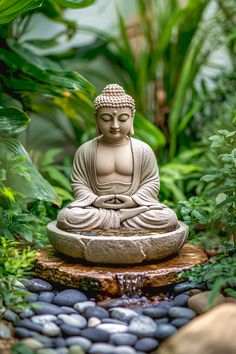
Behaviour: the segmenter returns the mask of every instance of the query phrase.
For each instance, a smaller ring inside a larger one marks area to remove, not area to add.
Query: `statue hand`
[[[108,208],[113,209],[113,204],[115,200],[115,195],[108,195],[106,196],[101,196],[96,199],[93,204],[95,207],[100,208]]]
[[[132,199],[132,197],[125,195],[116,195],[116,199],[117,199],[122,203],[118,204],[120,209],[121,208],[131,208],[136,207],[138,206],[136,202]]]

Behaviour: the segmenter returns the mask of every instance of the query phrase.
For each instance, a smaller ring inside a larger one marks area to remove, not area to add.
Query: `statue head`
[[[110,84],[105,87],[100,95],[95,98],[94,105],[94,109],[95,115],[97,119],[97,125],[96,130],[98,135],[102,134],[98,125],[98,119],[100,115],[104,112],[104,109],[108,109],[110,111],[114,110],[115,113],[117,110],[130,116],[130,128],[127,135],[131,136],[134,134],[133,123],[135,111],[135,103],[132,97],[126,94],[123,88],[117,84]]]

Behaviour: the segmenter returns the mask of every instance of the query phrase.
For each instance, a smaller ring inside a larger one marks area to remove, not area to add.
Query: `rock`
[[[179,328],[185,325],[190,322],[190,319],[184,318],[176,318],[169,323],[177,328]]]
[[[164,339],[172,335],[176,332],[176,328],[172,325],[170,324],[160,324],[157,329],[155,333],[155,338],[160,339]]]
[[[30,291],[35,292],[51,291],[52,290],[52,286],[48,282],[41,279],[35,278],[28,280],[25,283],[26,288]]]
[[[66,345],[66,341],[65,339],[61,337],[56,337],[58,338],[54,338],[53,342],[55,347],[58,348],[65,347]]]
[[[121,346],[119,346],[114,349],[113,354],[135,354],[137,353],[132,347],[123,345]]]
[[[42,348],[43,347],[42,343],[41,343],[35,339],[33,338],[26,338],[22,340],[21,341],[20,343],[24,345],[33,350],[35,350],[39,348]]]
[[[223,304],[198,317],[182,328],[173,336],[163,343],[156,354],[190,354],[201,354],[205,353],[210,354],[222,353],[227,354],[235,354],[236,342],[235,330],[236,326],[236,304]]]
[[[32,307],[36,314],[45,314],[58,315],[63,313],[63,312],[59,306],[53,304],[42,302],[36,302],[32,304]]]
[[[155,306],[150,306],[143,309],[143,314],[147,316],[149,316],[156,319],[157,318],[165,317],[167,315],[168,311],[166,308],[157,305]]]
[[[51,322],[46,322],[48,323],[44,323],[42,331],[42,333],[50,337],[54,337],[60,335],[61,331],[60,329],[55,323]]]
[[[126,324],[122,321],[111,318],[104,318],[106,319],[102,319],[101,322],[104,323],[118,324],[122,325]]]
[[[25,328],[20,327],[16,327],[15,329],[14,327],[14,333],[16,337],[25,338],[30,337],[32,332],[29,330]]]
[[[82,313],[86,312],[85,311],[88,307],[92,307],[96,306],[96,303],[92,301],[84,301],[82,302],[77,303],[74,305],[74,309],[79,312]]]
[[[112,296],[121,294],[118,278],[137,275],[140,271],[140,266],[134,265],[129,266],[129,270],[125,267],[105,266],[88,264],[72,263],[66,258],[62,258],[58,256],[52,246],[46,246],[45,248],[38,251],[36,269],[38,273],[48,280],[52,280],[56,279],[59,284],[97,291],[108,296]],[[143,287],[147,286],[157,287],[165,285],[172,284],[177,282],[177,275],[184,269],[188,269],[198,264],[206,262],[207,258],[203,250],[192,245],[186,244],[181,249],[178,254],[174,257],[155,264],[146,264],[142,265],[143,283]],[[121,307],[121,303],[115,305]]]
[[[155,322],[157,325],[162,324],[167,324],[169,321],[170,320],[166,317],[162,317],[164,318],[156,319]]]
[[[37,350],[37,354],[57,354],[57,352],[53,349],[45,348],[41,348]]]
[[[122,321],[128,322],[134,317],[138,315],[136,312],[130,309],[119,307],[118,307],[111,309],[110,312],[112,318],[115,319]]]
[[[62,306],[60,307],[63,312],[63,314],[76,314],[77,312],[74,308],[67,306]]]
[[[65,314],[60,314],[62,315],[58,315],[59,320],[60,319],[66,324],[70,326],[73,326],[81,329],[85,328],[87,324],[87,320],[85,318],[78,314],[67,315]]]
[[[94,342],[105,342],[109,340],[109,334],[105,331],[100,329],[94,328],[87,328],[81,331],[81,336],[82,336],[89,339]]]
[[[236,298],[231,297],[227,296],[225,298],[225,302],[228,303],[232,303],[236,304]]]
[[[67,336],[79,336],[81,332],[79,328],[74,326],[71,326],[67,324],[62,324],[60,327],[63,333]]]
[[[149,318],[151,317],[144,316],[140,315],[142,316],[137,315],[139,316],[134,317],[131,321],[128,328],[128,332],[136,335],[139,337],[148,337],[148,336],[152,337],[155,333],[157,329],[157,326],[153,319]]]
[[[96,317],[91,317],[88,321],[87,327],[88,326],[90,328],[97,327],[100,323],[101,325],[101,320]]]
[[[46,335],[41,335],[35,332],[31,332],[31,336],[38,341],[43,344],[44,347],[51,348],[54,346],[52,338],[45,336]]]
[[[115,347],[113,345],[105,343],[96,343],[92,345],[89,351],[89,354],[114,354]]]
[[[68,349],[64,347],[60,347],[62,348],[57,348],[57,354],[68,354],[69,353],[69,349]]]
[[[49,315],[45,314],[46,315],[37,315],[32,317],[31,320],[32,321],[36,323],[43,324],[47,323],[48,322],[53,322],[57,320],[57,317],[53,315]]]
[[[75,345],[74,345],[70,347],[68,353],[69,354],[85,354],[84,350],[79,346]]]
[[[107,318],[109,318],[109,314],[108,311],[101,307],[97,306],[92,307],[87,308],[84,313],[85,317],[89,319],[91,317],[96,317],[100,319]]]
[[[29,329],[27,330],[35,331],[39,333],[42,333],[42,328],[43,328],[41,324],[37,323],[34,322],[28,319],[26,319],[18,321],[15,325],[17,327],[21,327]]]
[[[53,303],[60,306],[70,306],[72,307],[77,303],[81,301],[85,301],[87,300],[87,296],[81,292],[77,290],[72,289],[68,289],[63,291],[62,291],[55,295],[54,300],[53,298]]]
[[[208,304],[208,300],[211,293],[211,291],[207,291],[194,295],[188,299],[188,306],[198,314],[201,314],[212,308],[217,306],[225,302],[225,299],[223,295],[222,294],[218,294],[214,300],[211,304],[211,305]]]
[[[114,324],[113,324],[104,323],[99,325],[95,328],[100,329],[106,331],[108,333],[113,334],[111,333],[116,333],[127,332],[128,327],[126,325]]]
[[[138,338],[134,335],[129,333],[115,333],[111,335],[110,340],[114,345],[123,346],[133,346],[136,342]]]
[[[26,319],[31,317],[35,315],[34,311],[30,309],[26,309],[24,310],[20,312],[19,311],[19,315],[22,319]]]
[[[203,292],[199,289],[192,289],[190,290],[189,291],[189,295],[190,297],[197,294]]]
[[[3,313],[3,319],[4,319],[8,321],[13,322],[13,323],[19,320],[20,318],[16,313],[8,309]]]
[[[27,295],[25,296],[25,300],[29,302],[33,302],[38,301],[38,294],[31,293],[33,294]]]
[[[89,339],[81,337],[82,336],[74,336],[76,337],[71,337],[66,339],[65,341],[67,345],[68,346],[77,345],[81,347],[84,351],[89,351],[87,350],[91,347],[92,343]]]
[[[159,344],[159,343],[156,339],[150,338],[141,338],[136,342],[135,346],[134,346],[136,350],[146,351],[150,351],[155,349]]]
[[[205,284],[194,282],[184,282],[177,284],[174,288],[174,292],[175,294],[179,294],[184,292],[195,288],[203,290],[205,290]]]
[[[196,317],[196,313],[192,310],[187,308],[181,307],[172,307],[169,311],[168,313],[171,318],[182,318],[194,319],[192,318]]]
[[[124,307],[126,306],[126,302],[125,299],[119,298],[116,299],[108,298],[107,299],[97,302],[97,305],[102,307],[106,309],[110,309],[116,307]]]
[[[187,304],[189,297],[187,294],[179,294],[181,295],[177,295],[174,300],[173,302],[173,306],[177,306],[177,307],[181,306],[185,306]]]
[[[55,296],[56,295],[52,292],[45,291],[45,292],[40,293],[38,297],[38,301],[51,303],[53,300]]]
[[[2,322],[0,322],[0,339],[7,339],[11,338],[11,333],[9,328]]]

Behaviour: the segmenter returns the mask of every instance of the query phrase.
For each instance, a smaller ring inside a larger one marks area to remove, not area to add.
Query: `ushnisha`
[[[158,170],[155,156],[151,148],[143,142],[131,137],[134,133],[133,125],[135,110],[135,104],[133,98],[125,93],[124,89],[116,84],[110,84],[105,87],[101,94],[94,100],[94,107],[96,119],[97,137],[79,147],[74,158],[72,177],[72,186],[76,200],[60,211],[57,220],[57,228],[65,231],[74,232],[81,230],[103,229],[107,230],[123,228],[137,230],[142,229],[157,230],[157,232],[165,233],[176,229],[178,222],[175,212],[158,200],[158,194],[160,186]]]

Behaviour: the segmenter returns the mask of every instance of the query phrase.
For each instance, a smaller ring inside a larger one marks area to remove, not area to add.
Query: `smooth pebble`
[[[143,338],[141,339],[140,339],[136,342],[134,347],[135,347],[136,350],[146,351],[150,351],[155,349],[159,344],[159,343],[156,339],[152,338]]]
[[[129,321],[134,317],[139,315],[134,311],[133,310],[121,307],[116,307],[118,308],[112,308],[110,311],[111,318],[116,319],[121,321],[125,321],[127,322]]]
[[[115,333],[111,335],[110,340],[114,345],[125,346],[130,346],[134,345],[138,338],[137,336],[129,333]]]
[[[53,303],[57,305],[64,306],[69,306],[73,307],[78,302],[87,300],[87,296],[83,293],[77,290],[73,289],[69,289],[62,291],[55,295],[54,300],[53,298]]]

